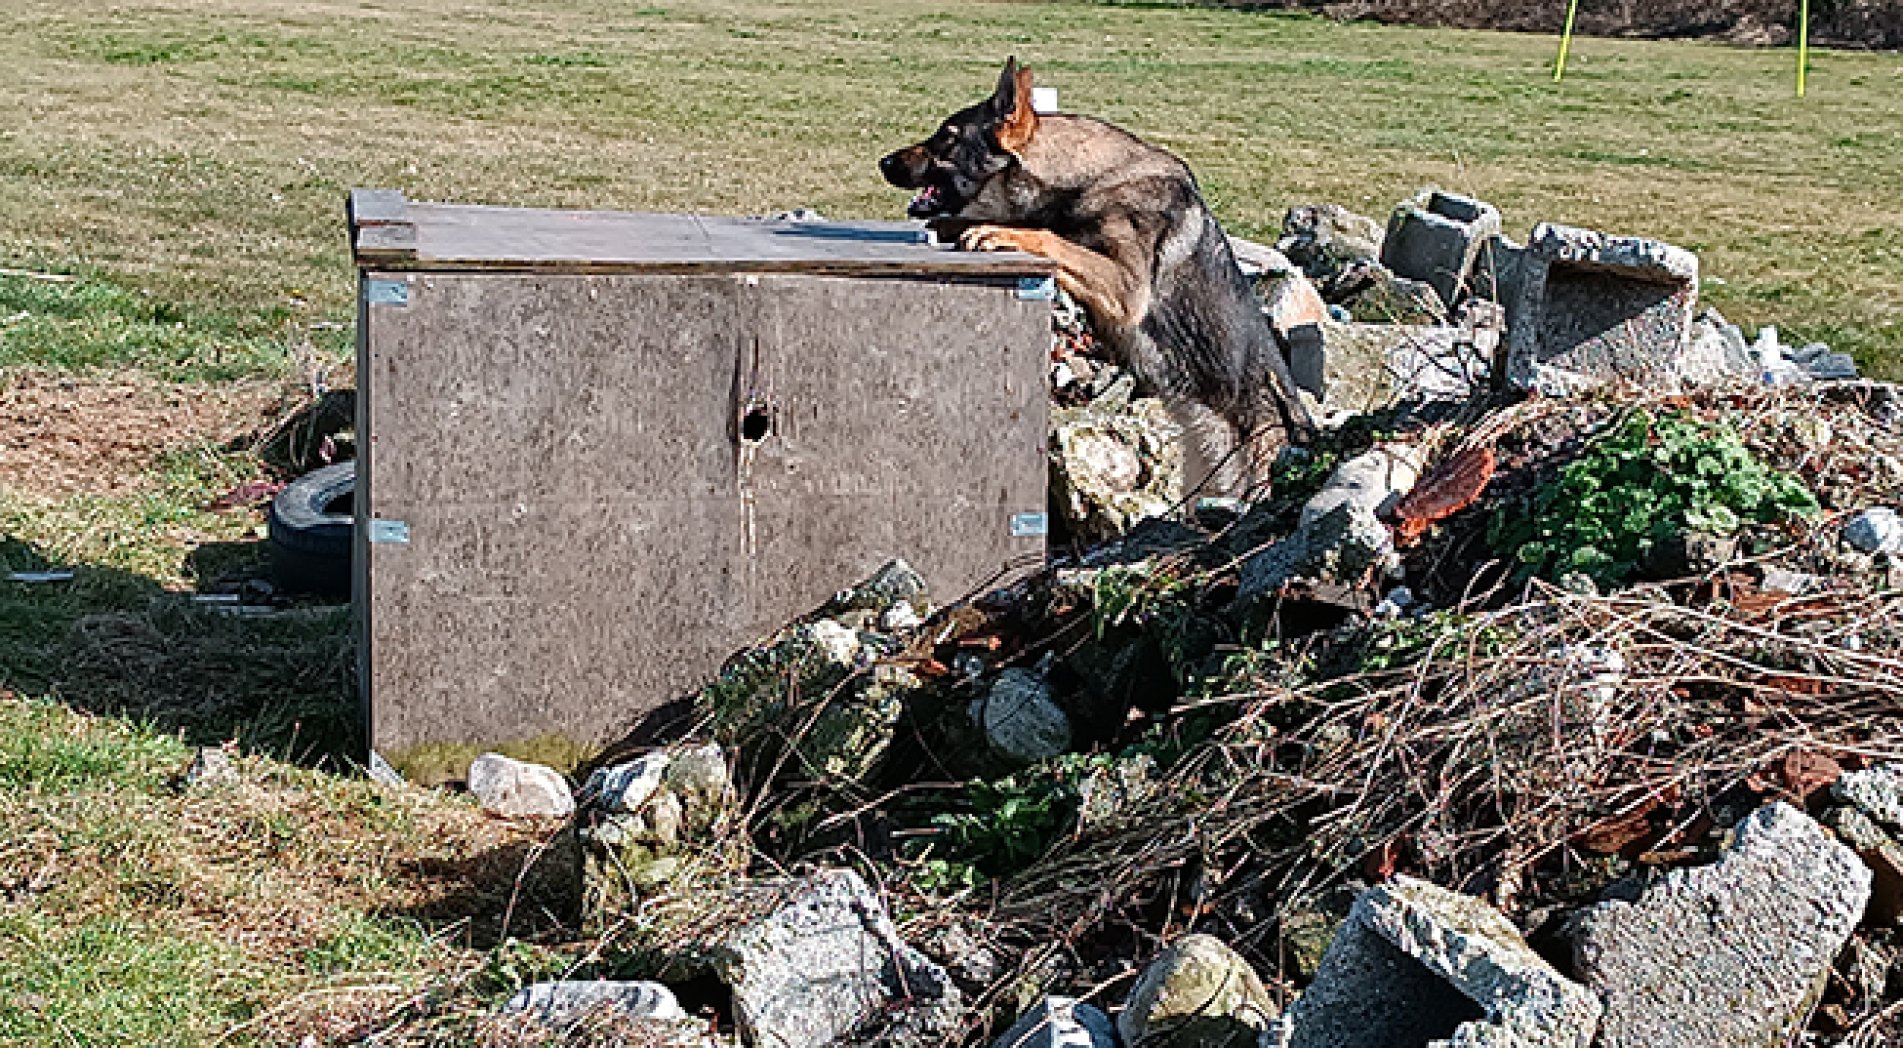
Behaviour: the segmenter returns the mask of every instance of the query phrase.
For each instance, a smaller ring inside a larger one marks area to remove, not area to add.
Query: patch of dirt
[[[134,373],[81,377],[25,369],[0,372],[0,486],[32,496],[61,497],[79,493],[124,494],[150,485],[152,469],[166,452],[210,443],[219,445],[248,440],[283,412],[295,395],[280,383],[261,380],[207,384],[166,383]]]

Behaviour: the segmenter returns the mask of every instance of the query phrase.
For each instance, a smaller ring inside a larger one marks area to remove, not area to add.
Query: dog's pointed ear
[[[995,132],[1000,148],[1015,154],[1030,142],[1038,127],[1038,117],[1032,105],[1033,75],[1029,67],[1019,67],[1014,56],[1008,59],[1001,73],[996,90],[990,101],[990,106],[997,119]]]

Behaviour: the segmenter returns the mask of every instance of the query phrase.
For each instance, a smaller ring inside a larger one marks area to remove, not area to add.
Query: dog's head
[[[879,164],[883,176],[894,186],[918,191],[908,207],[908,214],[918,218],[956,217],[978,194],[986,183],[1018,162],[1018,154],[1036,132],[1038,118],[1032,107],[1032,73],[1011,58],[1004,67],[992,97],[952,114],[927,140],[884,156]]]

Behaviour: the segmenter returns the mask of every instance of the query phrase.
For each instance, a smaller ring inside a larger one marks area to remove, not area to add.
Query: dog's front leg
[[[1115,259],[1065,239],[1048,230],[980,224],[965,231],[959,238],[960,247],[972,251],[994,251],[1017,250],[1049,259],[1058,264],[1057,283],[1084,307],[1098,327],[1133,328],[1148,308],[1146,285],[1128,268]]]

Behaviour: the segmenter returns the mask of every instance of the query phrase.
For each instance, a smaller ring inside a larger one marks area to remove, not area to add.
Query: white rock
[[[639,811],[660,787],[670,764],[670,755],[664,752],[654,752],[615,766],[596,769],[584,783],[581,793],[585,803],[605,813],[631,813]]]
[[[894,604],[880,616],[880,625],[882,629],[895,632],[913,629],[922,624],[923,620],[910,603],[899,602]]]
[[[1410,491],[1419,479],[1424,457],[1422,449],[1409,445],[1390,444],[1378,446],[1338,466],[1324,485],[1303,507],[1299,522],[1300,526],[1310,526],[1344,503],[1363,512],[1377,516]]]
[[[595,1017],[607,1009],[613,1009],[619,1017],[631,1019],[682,1020],[687,1018],[670,989],[661,983],[640,981],[628,982],[591,980],[587,981],[557,981],[538,983],[523,988],[499,1009],[500,1014],[530,1016],[550,1027],[567,1027]]]
[[[1872,507],[1859,513],[1843,526],[1843,538],[1852,547],[1865,553],[1903,553],[1903,519],[1896,510],[1888,507]]]
[[[231,786],[241,781],[241,776],[229,753],[221,747],[200,747],[185,776],[186,786],[196,789],[208,789]]]
[[[1834,797],[1861,810],[1868,816],[1896,829],[1903,830],[1903,763],[1891,763],[1842,774],[1830,788]]]
[[[1117,1035],[1108,1016],[1096,1007],[1069,997],[1052,995],[1024,1013],[1008,1031],[994,1042],[993,1048],[1118,1048]]]
[[[828,660],[836,664],[847,666],[853,665],[861,650],[862,645],[856,632],[833,619],[820,619],[803,627],[808,637],[821,654]]]
[[[468,788],[485,810],[506,816],[538,816],[561,817],[574,813],[575,803],[566,780],[559,772],[547,766],[515,760],[498,753],[484,753],[472,761],[466,776]]]

